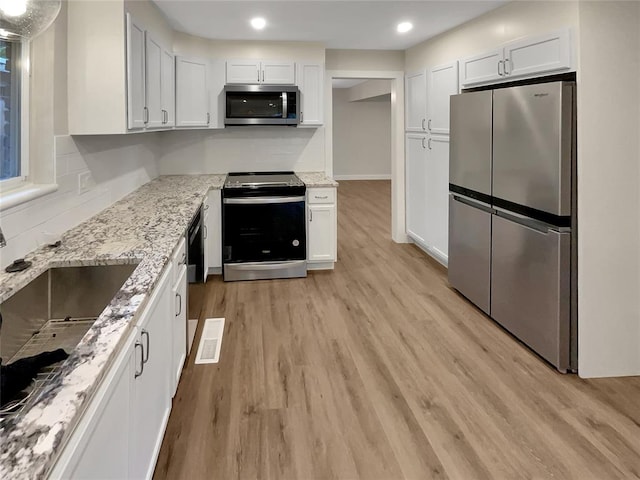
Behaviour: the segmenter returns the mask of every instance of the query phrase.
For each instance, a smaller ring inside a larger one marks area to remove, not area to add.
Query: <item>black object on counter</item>
[[[13,263],[6,267],[5,270],[8,273],[12,273],[21,271],[25,270],[31,266],[33,262],[27,261],[26,261],[22,258],[18,259],[16,259]]]
[[[62,349],[58,349],[50,352],[45,352],[29,357],[17,360],[8,365],[0,365],[0,404],[3,406],[7,403],[14,400],[19,397],[20,392],[27,388],[40,371],[46,367],[66,359],[69,355]]]

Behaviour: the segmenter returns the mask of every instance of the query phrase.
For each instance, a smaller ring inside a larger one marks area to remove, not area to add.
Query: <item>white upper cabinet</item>
[[[168,25],[157,22],[152,5],[141,2],[135,4],[135,15],[129,12],[124,2],[67,2],[67,86],[69,133],[75,135],[118,134],[170,128],[174,109],[173,74],[165,68],[165,57],[172,57],[172,52],[164,46],[171,44],[171,31]],[[144,25],[154,25],[154,30],[149,30]]]
[[[508,43],[504,48],[504,74],[510,78],[563,70],[571,68],[570,30],[562,30],[537,37],[532,37]]]
[[[295,85],[295,62],[265,60],[261,62],[262,72],[262,79],[261,83],[266,84],[284,85],[286,84]]]
[[[146,128],[159,128],[163,126],[164,120],[164,116],[162,106],[162,89],[161,85],[162,77],[162,68],[161,68],[163,49],[158,42],[157,43],[149,33],[145,31],[145,94],[146,100],[145,104]]]
[[[465,58],[460,61],[460,84],[464,87],[487,83],[492,83],[556,72],[566,71],[572,69],[571,56],[571,38],[569,28],[541,35],[528,37],[507,43],[499,48]]]
[[[256,59],[232,59],[226,61],[226,84],[295,84],[295,63],[287,61],[264,60]]]
[[[130,130],[144,128],[146,122],[145,101],[145,33],[143,28],[136,23],[129,13],[126,15],[127,35],[127,54],[126,58],[127,64],[127,125]],[[73,110],[69,113],[73,115]]]
[[[256,84],[261,83],[261,64],[260,60],[250,59],[235,59],[226,61],[226,84]]]
[[[449,124],[450,96],[458,93],[458,61],[455,62],[433,68],[429,70],[428,84],[427,88],[428,96],[428,112],[427,129],[431,134],[449,135]]]
[[[498,48],[486,52],[465,58],[460,61],[460,83],[464,86],[489,82],[502,78],[502,71],[498,70],[501,65],[503,57],[503,48]]]
[[[407,74],[405,78],[405,130],[409,132],[425,132],[427,128],[427,87],[426,72],[423,70],[411,74]]]
[[[324,87],[324,67],[322,64],[302,63],[298,63],[297,69],[298,86],[300,90],[301,103],[300,110],[300,122],[299,126],[319,126],[323,124],[323,119],[324,101],[323,97]]]
[[[161,101],[163,120],[163,125],[166,127],[173,127],[175,124],[175,62],[174,55],[170,52],[163,49],[161,63]]]
[[[199,59],[176,56],[176,127],[208,127],[210,122],[210,112],[209,87],[207,79],[209,68],[209,62],[203,59]]]

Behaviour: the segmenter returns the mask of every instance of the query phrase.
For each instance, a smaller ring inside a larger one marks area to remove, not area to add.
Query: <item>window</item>
[[[21,131],[22,77],[22,44],[18,42],[10,42],[6,40],[0,40],[0,180],[3,184],[8,180],[26,175],[26,164],[23,160],[21,153]]]

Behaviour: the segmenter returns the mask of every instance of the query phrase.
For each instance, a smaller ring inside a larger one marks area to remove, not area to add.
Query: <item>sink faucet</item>
[[[6,240],[2,231],[1,226],[0,228],[0,248],[6,246]]]

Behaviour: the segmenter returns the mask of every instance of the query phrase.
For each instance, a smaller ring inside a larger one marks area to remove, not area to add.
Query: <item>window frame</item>
[[[29,182],[29,101],[30,81],[30,41],[22,39],[20,51],[20,154],[20,176],[9,178],[4,180],[0,180],[0,192],[5,192],[23,187]]]

